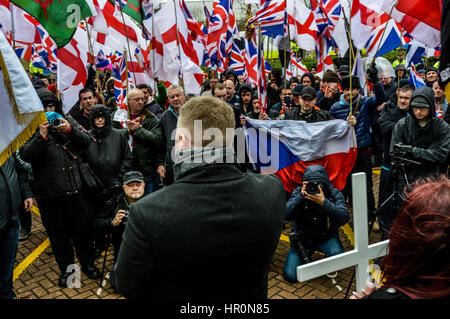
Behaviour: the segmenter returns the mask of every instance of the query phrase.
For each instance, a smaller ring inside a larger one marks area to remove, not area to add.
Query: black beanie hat
[[[355,76],[352,76],[351,79],[351,85],[352,89],[361,89],[359,77]],[[341,86],[343,90],[348,89],[350,89],[350,76],[347,76],[343,78],[341,82]]]

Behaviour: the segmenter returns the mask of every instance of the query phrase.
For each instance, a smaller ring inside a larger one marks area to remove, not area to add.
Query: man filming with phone
[[[344,252],[342,244],[339,238],[338,228],[348,222],[349,218],[349,214],[343,194],[330,183],[329,177],[325,169],[322,165],[311,165],[306,168],[303,177],[303,183],[294,190],[286,206],[286,220],[293,221],[292,233],[289,234],[291,245],[286,261],[284,271],[285,279],[290,282],[297,282],[297,273],[296,268],[301,265],[310,262],[311,257],[316,250],[324,253],[327,258]],[[329,278],[334,278],[337,274],[328,274]]]

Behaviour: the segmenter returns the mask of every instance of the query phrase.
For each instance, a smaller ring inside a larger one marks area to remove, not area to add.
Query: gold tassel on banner
[[[0,68],[1,72],[0,76],[3,80],[0,79],[0,85],[4,85],[5,88],[9,97],[11,107],[18,125],[24,125],[29,123],[25,129],[17,135],[14,139],[0,154],[0,166],[26,142],[35,132],[38,127],[43,123],[47,121],[47,119],[43,110],[41,111],[21,114],[19,111],[13,90],[12,85],[4,59],[2,54],[0,51]],[[5,104],[9,101],[3,101]]]

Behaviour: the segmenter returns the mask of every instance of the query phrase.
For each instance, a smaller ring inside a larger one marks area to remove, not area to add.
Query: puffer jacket
[[[339,237],[338,228],[348,222],[349,218],[349,214],[343,194],[330,183],[328,175],[326,171],[322,165],[311,165],[306,168],[303,177],[303,181],[312,182],[320,182],[323,186],[322,188],[325,195],[325,201],[323,207],[311,201],[304,198],[301,192],[302,186],[296,187],[286,205],[286,212],[285,219],[293,221],[293,231],[300,232],[300,238],[315,241],[324,241],[334,237]]]
[[[157,153],[163,141],[163,134],[160,122],[154,114],[143,108],[141,115],[145,117],[141,127],[135,131],[133,137],[134,145],[132,150],[133,160],[133,169],[141,172],[144,176],[144,181],[147,183],[154,179],[156,172]],[[128,130],[123,128],[119,122],[113,120],[112,125],[115,128],[120,129],[128,134]],[[111,117],[114,118],[114,113]]]
[[[443,120],[436,116],[435,108],[434,93],[432,89],[428,87],[424,87],[415,91],[411,100],[411,104],[416,97],[424,97],[430,103],[430,114],[431,118],[425,127],[420,127],[417,119],[414,114],[412,106],[410,106],[409,115],[401,119],[394,128],[390,148],[391,153],[395,144],[401,143],[412,146],[412,153],[409,155],[410,159],[420,162],[420,165],[406,164],[406,172],[409,182],[416,180],[419,178],[439,173],[439,165],[445,162],[450,151],[450,126]]]
[[[357,122],[355,126],[355,130],[357,141],[357,147],[362,148],[371,147],[371,113],[380,105],[385,101],[385,92],[379,81],[378,83],[374,85],[374,90],[375,96],[368,98],[362,96],[355,113],[356,104],[357,106],[358,97],[354,100],[352,109],[353,113],[356,118]],[[334,118],[346,120],[350,112],[350,106],[348,101],[347,101],[342,94],[340,101],[334,104],[331,108],[330,113]]]
[[[38,129],[33,137],[20,149],[19,154],[24,161],[31,163],[33,173],[36,196],[37,200],[41,199],[52,198],[60,196],[78,194],[81,189],[81,180],[78,167],[80,153],[89,147],[91,140],[88,134],[82,132],[78,123],[72,117],[68,116],[66,118],[72,126],[71,130],[65,134],[53,129],[49,129],[46,140],[41,136]],[[66,151],[63,147],[67,147]]]
[[[91,128],[89,132],[94,139],[87,150],[83,152],[82,156],[84,161],[88,163],[92,169],[101,180],[105,188],[105,192],[109,192],[116,188],[121,187],[123,175],[132,169],[133,159],[126,132],[118,129],[112,128],[110,112],[109,108],[103,105],[95,105],[91,110],[90,114]],[[102,116],[106,118],[105,125],[101,130],[94,125],[94,118]]]

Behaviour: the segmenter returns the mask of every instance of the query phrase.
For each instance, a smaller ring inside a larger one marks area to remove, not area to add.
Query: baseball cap
[[[141,172],[137,171],[131,171],[124,174],[123,181],[124,184],[127,184],[131,182],[143,182],[144,180],[143,174]]]
[[[309,97],[313,99],[317,97],[317,93],[315,89],[311,87],[304,87],[301,94],[302,98],[307,97]]]
[[[341,65],[338,70],[338,73],[341,75],[345,74],[349,74],[349,66],[347,65]]]

